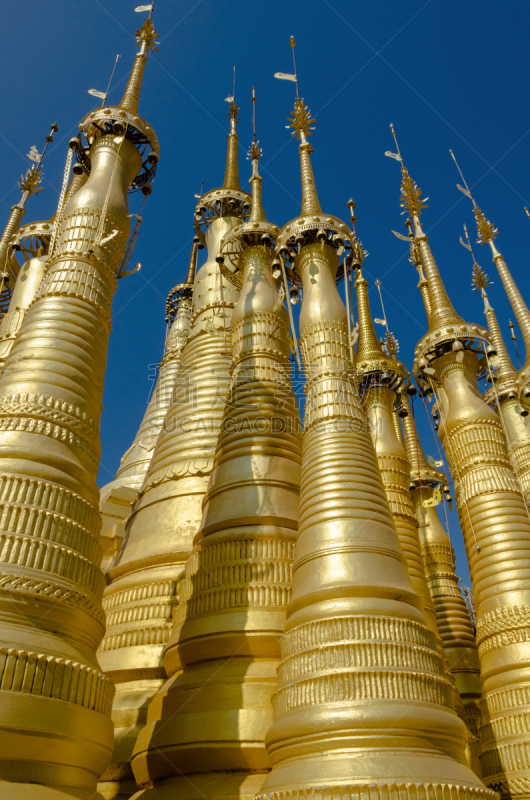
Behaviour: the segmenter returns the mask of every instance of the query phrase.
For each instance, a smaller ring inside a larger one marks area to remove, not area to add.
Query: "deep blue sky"
[[[233,64],[237,69],[236,101],[241,105],[241,177],[244,184],[251,173],[244,156],[251,139],[250,87],[256,86],[258,99],[258,134],[263,149],[264,203],[270,219],[281,226],[300,212],[300,185],[297,148],[284,126],[293,102],[293,84],[273,80],[274,71],[292,71],[289,35],[294,34],[301,93],[317,119],[313,161],[322,208],[347,220],[346,202],[351,195],[357,201],[358,231],[370,255],[364,266],[368,279],[382,278],[387,315],[401,346],[400,356],[411,366],[414,345],[426,329],[416,272],[407,261],[407,247],[392,235],[391,228],[405,233],[399,211],[399,165],[382,154],[393,146],[388,123],[395,124],[407,167],[431,200],[422,218],[454,305],[469,320],[483,322],[482,302],[470,288],[471,260],[458,241],[464,222],[473,227],[470,202],[454,188],[459,179],[447,150],[453,148],[479,203],[501,231],[497,242],[524,293],[528,291],[527,271],[530,224],[522,208],[530,202],[530,125],[528,99],[530,4],[525,0],[501,4],[492,0],[462,0],[354,3],[349,0],[270,0],[266,2],[195,0],[156,0],[154,20],[160,35],[160,52],[149,58],[139,112],[153,124],[161,143],[161,157],[153,193],[146,206],[142,233],[133,258],[143,264],[141,272],[120,282],[115,300],[102,423],[101,486],[112,478],[141,421],[151,386],[152,366],[161,360],[165,332],[164,303],[168,290],[185,276],[193,231],[194,196],[204,178],[206,190],[222,184],[228,126],[226,96],[231,93]],[[56,209],[68,143],[82,117],[95,105],[87,89],[105,90],[116,53],[121,54],[109,103],[118,102],[137,49],[132,36],[144,17],[132,10],[141,0],[55,0],[44,7],[42,0],[20,0],[5,13],[0,62],[2,72],[0,146],[4,178],[0,194],[0,219],[5,219],[20,195],[15,181],[28,164],[25,155],[33,143],[40,148],[51,121],[60,126],[45,163],[46,190],[28,203],[26,220],[48,218]],[[504,326],[510,313],[488,252],[478,251],[478,261],[496,281],[490,296]],[[466,576],[461,536],[453,516],[450,530],[461,574]],[[424,411],[421,424],[426,452],[437,453]],[[376,293],[371,290],[373,315],[381,315]],[[131,200],[131,211],[136,211],[142,196]]]

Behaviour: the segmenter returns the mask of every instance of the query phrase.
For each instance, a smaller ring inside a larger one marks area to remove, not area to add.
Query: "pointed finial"
[[[259,144],[259,141],[253,141],[248,151],[247,160],[258,163],[262,156],[262,149]]]
[[[239,121],[239,109],[232,95],[231,97],[225,99],[230,102],[228,117],[230,120],[230,133],[228,139],[227,159],[226,161],[225,176],[223,184],[223,189],[234,190],[239,190],[240,186],[238,164],[238,148],[237,125]]]
[[[421,197],[422,191],[413,180],[410,176],[404,164],[397,139],[397,135],[393,124],[390,124],[391,133],[395,142],[397,153],[386,151],[385,155],[399,161],[402,175],[400,204],[403,209],[408,212],[412,219],[419,224],[419,218],[423,209],[428,207],[425,202]]]
[[[23,193],[27,193],[29,195],[37,194],[44,188],[40,185],[42,182],[42,175],[41,164],[39,163],[38,165],[34,164],[27,170],[26,174],[21,176],[18,182],[19,187]]]
[[[409,400],[406,394],[402,392],[400,399],[402,405],[408,413],[401,418],[403,427],[404,441],[408,460],[411,466],[411,482],[420,486],[426,483],[430,485],[445,484],[446,478],[442,472],[427,462],[417,431],[414,415],[411,412],[411,408]]]
[[[317,120],[311,117],[311,113],[309,109],[305,104],[302,98],[297,97],[295,101],[292,116],[287,118],[290,124],[286,127],[292,130],[291,136],[295,136],[301,140],[302,144],[307,144],[306,137],[312,135],[312,131],[316,128],[311,127]]]
[[[58,127],[57,123],[53,123],[50,127],[50,134],[46,136],[44,149],[40,155],[35,145],[32,145],[28,154],[28,158],[35,163],[27,170],[25,175],[21,175],[18,185],[22,192],[25,199],[30,196],[39,193],[42,189],[42,165],[44,157],[48,148],[49,144],[53,142],[53,134],[58,131]]]
[[[136,43],[141,45],[141,47],[139,55],[146,54],[151,50],[158,53],[158,48],[156,45],[160,43],[157,41],[158,35],[154,27],[152,19],[152,9],[149,17],[144,20],[141,28],[136,30],[135,35],[136,39]]]
[[[474,290],[478,290],[484,293],[486,289],[490,288],[493,283],[483,269],[479,266],[477,262],[474,262],[472,276],[472,287]]]
[[[484,301],[484,312],[487,316],[487,311],[493,311],[486,293],[486,289],[490,287],[493,283],[479,265],[476,261],[466,224],[462,225],[464,229],[465,243],[460,236],[460,242],[470,253],[473,261],[472,284],[472,290],[479,290]]]
[[[484,301],[484,310],[493,347],[488,348],[487,357],[489,363],[492,356],[496,356],[496,396],[502,396],[507,390],[513,390],[517,376],[506,347],[496,315],[493,308],[490,304],[486,291],[493,283],[475,260],[473,261],[472,288],[479,291]]]
[[[296,98],[299,99],[299,90],[294,48],[297,46],[293,35],[290,38],[290,47],[292,48],[293,64],[294,71],[293,74],[280,72],[274,73],[274,77],[281,80],[286,80],[291,81],[295,83],[296,91]]]
[[[290,46],[292,50],[293,62],[293,66],[295,79],[296,93],[296,97],[299,98],[299,90],[297,73],[295,57],[295,50],[296,44],[294,36],[290,35]]]
[[[461,245],[470,252],[473,261],[472,288],[475,289],[480,290],[485,303],[485,312],[489,306],[489,302],[485,291],[492,283],[486,274],[481,268],[476,261],[474,252],[471,243],[467,227],[464,223],[463,227],[465,238],[465,243],[460,236],[459,240]]]
[[[402,177],[401,188],[400,205],[410,216],[414,229],[414,237],[418,252],[411,251],[411,257],[421,259],[426,274],[426,283],[420,280],[420,287],[428,319],[430,333],[440,326],[444,325],[465,322],[454,309],[447,293],[428,241],[428,237],[424,234],[420,222],[420,216],[423,209],[428,208],[425,201],[429,198],[421,199],[422,192],[420,188],[413,180],[404,165],[394,127],[391,123],[391,131],[399,153],[394,154],[387,151],[386,155],[394,158],[400,162]],[[407,225],[411,231],[412,226]]]
[[[50,132],[45,138],[45,145],[42,154],[39,154],[37,147],[33,144],[27,156],[31,161],[35,162],[26,172],[25,176],[22,175],[18,183],[20,189],[29,196],[37,193],[41,191],[43,187],[38,188],[42,181],[42,164],[49,145],[53,142],[53,134],[58,131],[58,127],[57,123],[53,123],[50,127]]]
[[[295,100],[292,116],[287,118],[290,124],[286,127],[293,130],[291,135],[301,139],[299,148],[301,165],[302,199],[301,215],[318,214],[322,213],[318,198],[310,157],[313,150],[306,137],[312,135],[313,127],[310,127],[317,121],[311,118],[311,113],[301,97]]]
[[[253,136],[252,146],[249,149],[247,159],[253,161],[253,174],[257,174],[257,165],[262,155],[262,150],[259,144],[256,133],[256,104],[257,100],[256,95],[256,91],[254,87],[252,87],[252,114]]]
[[[464,177],[463,173],[452,150],[448,150],[455,164],[464,185],[457,184],[457,188],[467,197],[471,200],[475,216],[478,236],[477,242],[481,244],[488,243],[492,243],[498,232],[493,224],[487,219],[482,211],[478,206]]]
[[[519,351],[517,345],[517,336],[515,332],[515,325],[511,319],[508,321],[508,326],[510,330],[511,336],[516,353],[518,363],[519,371],[522,366]]]
[[[362,273],[362,266],[357,269],[357,276],[355,282],[355,286],[357,297],[359,328],[359,332],[357,344],[357,361],[359,368],[363,369],[363,362],[379,362],[386,357],[378,338],[372,321],[368,291],[368,284]]]
[[[382,296],[381,287],[381,281],[376,278],[375,284],[377,288],[379,295],[382,310],[383,314],[383,318],[381,321],[375,320],[381,322],[385,325],[387,334],[390,333],[389,329],[385,310]]]
[[[252,144],[251,144],[248,152],[247,159],[252,162],[252,175],[254,176],[258,174],[258,163],[263,153],[256,135],[256,104],[257,100],[256,95],[256,91],[254,87],[252,87]]]
[[[158,53],[157,40],[158,34],[157,34],[150,16],[144,20],[142,27],[135,32],[136,38],[136,43],[140,45],[140,50],[136,57],[123,97],[119,105],[120,108],[134,115],[138,113],[139,98],[145,66],[149,52],[152,50]]]
[[[472,200],[477,229],[477,242],[482,245],[486,243],[490,245],[493,260],[499,273],[508,298],[517,318],[527,350],[527,366],[530,362],[530,311],[523,298],[520,291],[503,258],[495,246],[494,239],[498,236],[498,231],[493,224],[486,217],[482,211],[477,205],[464,179],[465,189],[459,186],[457,187]],[[463,179],[461,171],[457,164],[459,172]]]
[[[369,255],[368,252],[363,249],[362,243],[357,235],[356,226],[357,218],[354,212],[357,203],[350,197],[347,206],[350,212],[350,220],[352,227],[353,236],[351,240],[351,251],[348,259],[352,269],[356,270],[361,268],[365,258]]]
[[[230,121],[230,132],[235,135],[236,132],[236,127],[239,122],[239,109],[237,105],[233,99],[231,103],[230,102],[228,117]]]
[[[467,183],[465,179],[462,171],[458,163],[455,155],[452,149],[450,149],[449,152],[454,162],[462,180],[464,184],[464,188],[459,184],[457,184],[457,188],[467,197],[472,201],[474,207],[476,207],[476,203]]]
[[[166,300],[166,314],[165,319],[166,323],[171,324],[174,322],[181,302],[184,298],[190,299],[193,295],[198,253],[198,249],[202,249],[203,245],[198,237],[194,236],[192,243],[192,247],[188,269],[186,279],[184,283],[178,284],[171,289]]]
[[[485,216],[481,209],[475,205],[474,210],[477,228],[477,241],[479,244],[492,243],[498,234],[498,231],[493,224]]]
[[[387,331],[382,342],[382,347],[384,351],[390,358],[397,359],[399,352],[399,342],[397,338],[391,331],[387,330]]]
[[[194,285],[196,269],[197,265],[198,251],[200,240],[196,235],[193,240],[192,247],[187,275],[185,283],[187,287],[193,287]]]
[[[255,116],[256,104],[256,95],[255,88],[252,88],[253,118],[253,141],[249,150],[247,158],[252,161],[252,165],[253,171],[250,179],[252,200],[251,211],[249,223],[255,224],[266,220],[266,215],[262,203],[262,180],[258,171],[258,164],[262,154],[262,150],[256,136],[256,120]]]

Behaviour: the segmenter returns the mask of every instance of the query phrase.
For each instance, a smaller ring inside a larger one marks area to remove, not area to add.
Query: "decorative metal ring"
[[[238,190],[221,189],[212,190],[204,194],[198,202],[195,211],[195,230],[201,241],[205,244],[205,233],[215,218],[227,216],[237,217],[245,220],[249,217],[251,209],[251,198],[248,193]]]
[[[182,299],[186,297],[192,298],[194,289],[193,284],[186,283],[182,283],[173,287],[170,291],[166,300],[166,314],[165,319],[166,323],[172,324],[175,319]]]
[[[298,272],[296,262],[299,251],[298,238],[308,236],[316,235],[321,232],[322,238],[322,244],[326,242],[332,246],[337,247],[336,243],[332,240],[332,236],[339,236],[343,243],[345,250],[351,250],[353,243],[353,235],[349,228],[340,219],[329,215],[320,214],[299,217],[291,221],[281,229],[276,246],[278,252],[283,252],[287,268],[297,275],[291,281],[301,286],[301,277]],[[342,264],[337,272],[336,281],[338,285],[344,279],[344,268]],[[353,260],[349,261],[345,256],[346,268],[348,275],[354,267]]]
[[[127,139],[131,141],[138,149],[142,158],[142,170],[135,178],[128,189],[132,192],[140,190],[145,184],[152,183],[154,179],[160,151],[158,140],[156,134],[147,121],[140,117],[117,107],[100,107],[87,115],[79,126],[79,131],[85,135],[88,145],[75,151],[76,158],[86,173],[90,172],[90,159],[88,154],[92,143],[92,137],[96,131],[103,136],[111,135],[113,136],[120,135],[115,126],[121,126]]]

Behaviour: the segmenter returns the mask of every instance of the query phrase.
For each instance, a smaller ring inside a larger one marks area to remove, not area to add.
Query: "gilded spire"
[[[21,487],[17,500],[21,524],[9,531],[17,551],[38,533],[39,551],[35,550],[16,562],[3,550],[2,574],[8,577],[0,590],[2,607],[9,602],[9,614],[0,619],[1,640],[12,662],[34,690],[25,694],[25,711],[7,733],[8,744],[0,752],[2,776],[22,785],[13,791],[21,797],[35,792],[52,796],[95,795],[96,783],[110,759],[112,736],[111,707],[115,689],[113,681],[101,674],[95,653],[105,628],[101,599],[106,580],[101,572],[99,489],[96,480],[101,451],[100,421],[113,296],[117,284],[116,275],[124,256],[131,226],[127,190],[142,168],[142,158],[134,142],[124,138],[117,146],[113,137],[104,135],[88,141],[86,155],[92,166],[86,189],[73,196],[58,224],[54,250],[49,257],[46,274],[25,316],[0,378],[0,403],[3,429],[16,414],[18,427],[4,443],[2,469],[4,485]],[[3,514],[12,518],[14,494],[2,496]],[[10,681],[8,704],[20,705],[18,686]],[[31,738],[38,735],[39,746],[32,748],[31,759],[21,760]],[[38,529],[38,520],[47,520],[46,527]],[[26,373],[31,372],[31,393]],[[50,772],[50,753],[55,764]],[[5,671],[2,685],[7,688]]]
[[[225,174],[223,185],[223,189],[228,190],[240,190],[240,186],[238,164],[238,147],[237,126],[239,119],[238,113],[239,109],[234,100],[231,101],[228,117],[230,120],[230,133],[228,139],[227,156]]]
[[[254,224],[261,222],[266,221],[266,215],[262,203],[262,180],[258,170],[259,161],[262,155],[262,150],[256,136],[256,118],[255,114],[256,104],[256,96],[255,89],[252,87],[253,121],[253,141],[247,157],[252,163],[252,175],[250,180],[252,201],[251,208],[251,214],[249,219],[249,223]]]
[[[418,436],[414,419],[411,412],[409,400],[406,394],[402,393],[400,396],[401,404],[408,412],[406,416],[402,417],[403,436],[407,458],[411,465],[411,481],[416,482],[423,483],[427,482],[432,483],[445,483],[445,478],[444,474],[433,467],[427,461],[421,443]]]
[[[477,204],[459,166],[454,153],[449,150],[464,184],[464,188],[457,183],[457,188],[471,200],[477,228],[477,242],[481,245],[488,243],[491,249],[493,260],[496,265],[510,303],[513,309],[520,327],[527,351],[527,363],[530,358],[530,312],[502,256],[496,248],[494,241],[498,235],[498,231],[492,222],[488,220]]]
[[[158,52],[156,39],[158,35],[155,30],[154,25],[150,16],[144,22],[141,28],[136,31],[136,43],[140,45],[140,50],[136,57],[123,97],[119,105],[120,108],[134,115],[138,114],[138,106],[144,71],[150,49]]]
[[[266,214],[263,208],[262,201],[262,179],[258,172],[258,163],[261,153],[261,148],[259,148],[258,143],[254,142],[249,152],[249,158],[251,158],[253,167],[253,173],[250,180],[251,186],[252,208],[249,223],[256,223],[266,220]],[[254,153],[258,153],[257,157]]]
[[[499,232],[494,225],[487,219],[482,211],[473,201],[475,218],[477,227],[477,240],[481,245],[486,243],[490,246],[494,263],[495,263],[510,303],[516,316],[527,351],[527,362],[530,357],[530,311],[524,300],[512,275],[509,270],[503,257],[496,247],[494,241]]]
[[[505,343],[501,331],[494,309],[490,304],[486,290],[491,285],[491,281],[486,274],[474,260],[472,282],[473,288],[479,291],[484,301],[484,312],[486,317],[491,340],[495,348],[498,361],[498,365],[496,375],[498,381],[509,381],[513,384],[517,378],[517,372],[514,367],[511,360]]]
[[[300,144],[299,148],[300,156],[302,192],[302,200],[301,215],[322,214],[318,196],[310,156],[313,150],[307,139],[314,129],[311,125],[317,121],[311,118],[311,113],[301,97],[295,100],[292,116],[287,118],[290,124],[286,127],[292,128],[292,135],[300,139]]]
[[[425,273],[430,301],[426,306],[429,328],[430,332],[439,327],[449,324],[459,324],[464,322],[463,318],[458,315],[451,303],[426,236],[421,228],[420,217],[422,210],[428,206],[421,200],[421,189],[413,180],[404,166],[402,164],[402,176],[400,204],[409,213],[414,225],[414,234]]]
[[[421,293],[424,306],[428,319],[432,312],[432,304],[427,280],[425,276],[424,270],[417,244],[415,239],[413,237],[410,242],[410,250],[409,261],[417,269],[419,277],[419,282],[417,286]]]
[[[426,236],[421,228],[420,217],[423,210],[428,207],[421,197],[422,193],[421,189],[414,181],[404,165],[397,143],[397,138],[392,124],[391,129],[398,150],[397,154],[386,153],[400,162],[402,177],[401,188],[400,205],[409,214],[414,226],[414,237],[425,272],[428,288],[428,297],[430,298],[425,305],[430,332],[448,324],[460,324],[465,322],[457,313],[453,307],[446,290]],[[425,298],[426,292],[422,291],[422,297]]]
[[[196,271],[198,254],[198,246],[200,241],[198,237],[194,237],[192,247],[189,265],[185,285],[193,287],[194,284]]]
[[[386,359],[387,357],[381,346],[372,322],[368,292],[368,284],[362,273],[362,268],[359,268],[355,283],[357,297],[358,311],[359,330],[357,346],[357,359],[359,363],[366,361],[370,361],[375,360],[379,362]]]

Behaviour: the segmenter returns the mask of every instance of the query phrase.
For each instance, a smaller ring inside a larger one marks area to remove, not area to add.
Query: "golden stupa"
[[[99,490],[100,422],[113,293],[127,269],[142,217],[132,230],[127,197],[131,188],[149,196],[159,157],[157,136],[138,110],[147,57],[157,44],[152,5],[135,39],[140,46],[120,105],[103,105],[86,115],[70,144],[57,211],[50,220],[22,224],[28,198],[42,189],[42,155],[21,180],[22,199],[13,208],[0,239],[0,539],[0,798],[19,800],[479,800],[530,798],[530,310],[494,241],[498,233],[471,197],[480,244],[487,243],[527,347],[527,360],[519,371],[512,362],[487,291],[492,283],[473,257],[472,283],[482,296],[487,327],[469,322],[455,311],[421,222],[425,203],[397,148],[406,237],[428,323],[408,368],[383,311],[386,334],[380,339],[372,317],[365,257],[350,199],[350,225],[322,210],[312,163],[314,120],[300,93],[295,69],[296,96],[288,127],[300,143],[301,213],[290,221],[266,218],[256,126],[256,92],[252,89],[253,139],[248,155],[250,193],[240,188],[238,108],[232,95],[224,184],[199,196],[187,275],[170,290],[166,306],[167,334],[156,386],[114,478]],[[472,590],[461,591],[443,510],[452,482],[472,580]],[[432,415],[450,470],[426,455],[415,423],[424,398],[432,400]],[[307,398],[302,422],[292,381],[297,364]]]

